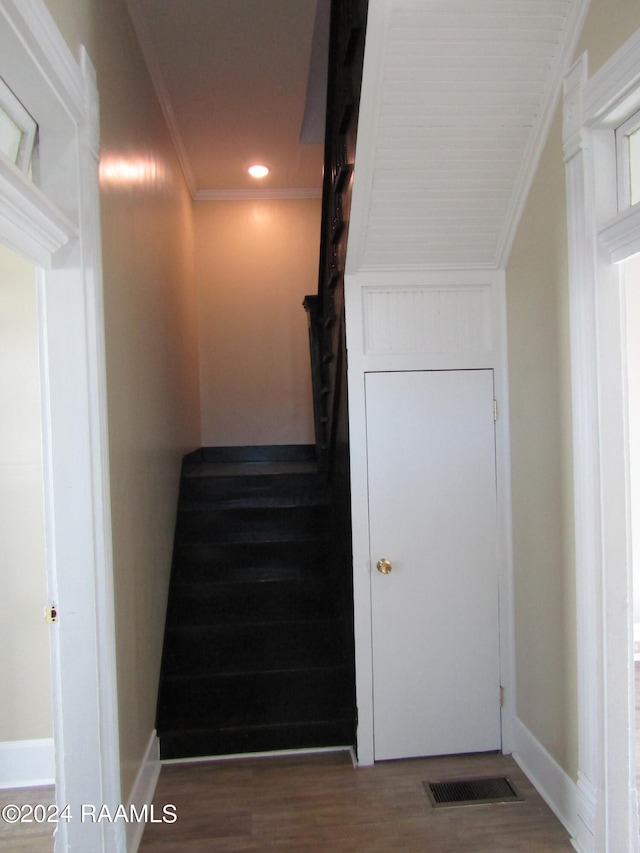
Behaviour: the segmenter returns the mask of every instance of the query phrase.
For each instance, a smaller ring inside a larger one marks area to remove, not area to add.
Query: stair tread
[[[184,463],[182,475],[188,478],[209,477],[248,477],[304,475],[317,475],[319,471],[317,462],[313,460],[277,460],[273,461],[222,461],[216,462],[208,461]]]

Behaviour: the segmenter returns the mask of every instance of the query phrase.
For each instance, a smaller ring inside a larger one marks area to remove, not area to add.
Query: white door
[[[495,750],[501,747],[500,710],[498,593],[493,372],[489,370],[372,373],[366,376],[367,453],[369,479],[375,760]]]

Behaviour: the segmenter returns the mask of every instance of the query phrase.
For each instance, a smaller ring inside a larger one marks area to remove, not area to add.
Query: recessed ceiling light
[[[260,164],[256,164],[249,167],[248,171],[251,176],[255,178],[264,178],[269,174],[270,170],[268,166]]]

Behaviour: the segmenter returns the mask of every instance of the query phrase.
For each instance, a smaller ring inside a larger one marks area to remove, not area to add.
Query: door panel
[[[372,373],[366,376],[367,442],[369,482],[374,699],[375,760],[500,749],[498,586],[496,535],[496,494],[493,404],[493,372],[489,370]],[[392,571],[386,575],[375,569],[381,557],[391,560]]]

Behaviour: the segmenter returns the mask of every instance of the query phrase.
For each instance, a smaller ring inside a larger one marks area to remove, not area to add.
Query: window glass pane
[[[0,77],[0,151],[8,157],[10,161],[24,173],[29,175],[32,155],[37,136],[37,124],[33,118],[4,81]]]
[[[23,133],[21,129],[0,105],[0,149],[16,166]]]

